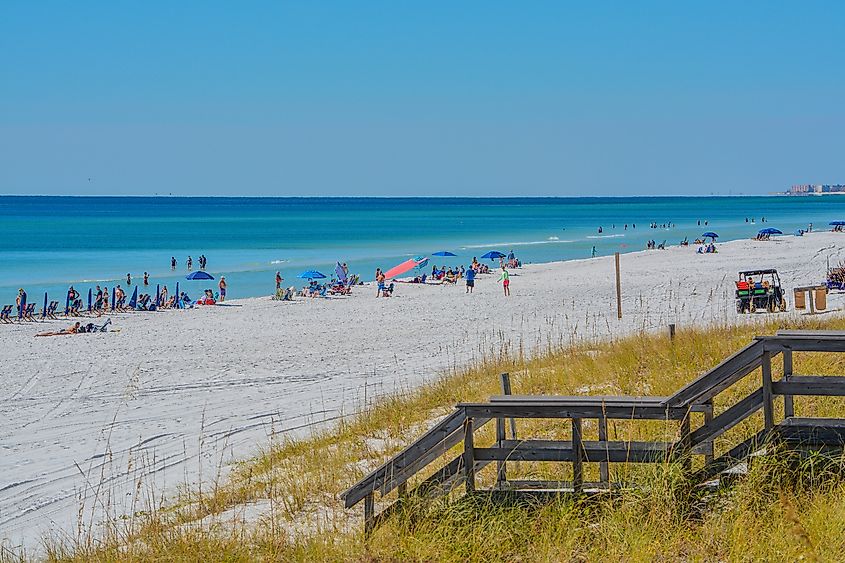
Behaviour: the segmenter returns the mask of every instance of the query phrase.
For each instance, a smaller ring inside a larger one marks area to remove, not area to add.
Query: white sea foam
[[[606,235],[590,235],[585,238],[592,239],[615,238],[625,237],[625,235],[623,234],[610,234]]]
[[[546,240],[513,242],[505,242],[471,245],[465,245],[460,248],[464,250],[471,249],[498,248],[496,247],[512,247],[527,246],[549,244],[562,244],[576,242],[572,240],[562,240],[557,237],[550,237]]]

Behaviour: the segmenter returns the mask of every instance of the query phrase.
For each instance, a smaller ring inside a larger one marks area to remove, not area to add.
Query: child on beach
[[[500,277],[498,281],[502,282],[503,286],[504,294],[507,298],[510,294],[509,287],[509,274],[505,266],[502,266],[502,271]]]
[[[226,295],[227,285],[227,284],[224,277],[221,276],[218,286],[219,288],[220,297],[219,301],[224,303]]]

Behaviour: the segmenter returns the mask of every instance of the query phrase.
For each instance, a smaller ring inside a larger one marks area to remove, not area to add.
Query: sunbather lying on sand
[[[71,334],[76,334],[80,332],[81,323],[77,321],[75,324],[68,328],[57,331],[39,333],[34,336],[51,336]]]

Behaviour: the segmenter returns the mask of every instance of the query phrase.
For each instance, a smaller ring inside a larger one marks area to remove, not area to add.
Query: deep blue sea
[[[389,268],[409,258],[446,250],[459,255],[455,258],[435,258],[432,264],[463,265],[491,250],[513,251],[526,263],[590,257],[594,245],[599,255],[642,250],[649,239],[676,245],[683,237],[695,238],[707,230],[718,232],[721,241],[753,236],[762,227],[776,227],[788,235],[812,222],[817,230],[833,220],[845,220],[845,197],[730,197],[431,199],[401,198],[184,198],[42,197],[0,196],[0,303],[13,303],[19,286],[40,302],[45,290],[62,303],[69,283],[84,295],[93,284],[125,286],[126,273],[132,273],[133,283],[140,283],[144,272],[149,273],[153,293],[157,283],[168,285],[172,294],[175,282],[195,294],[217,282],[185,281],[185,261],[190,254],[196,270],[200,253],[208,258],[208,271],[216,277],[226,275],[231,298],[273,294],[275,271],[280,270],[287,285],[301,284],[296,275],[309,268],[331,275],[336,261],[345,262],[365,280],[372,279],[375,267]],[[177,272],[170,271],[171,255],[178,259]],[[648,227],[653,221],[662,226],[656,230]]]

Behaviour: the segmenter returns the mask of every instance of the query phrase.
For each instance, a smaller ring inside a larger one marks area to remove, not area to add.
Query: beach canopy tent
[[[432,256],[447,257],[456,257],[457,255],[451,252],[447,251],[440,251],[433,253]]]
[[[385,279],[391,279],[401,275],[419,266],[424,263],[426,259],[417,257],[405,261],[384,272]]]
[[[138,286],[136,285],[132,296],[128,304],[128,307],[133,310],[136,309],[138,301]]]
[[[775,235],[784,234],[780,230],[773,228],[766,228],[761,230],[757,233],[760,235]]]
[[[315,270],[308,270],[299,274],[297,277],[310,280],[317,279],[325,279],[326,276],[320,272]]]
[[[845,226],[845,221],[840,221],[836,220],[838,221],[832,221],[828,224],[831,226]]]
[[[503,258],[505,258],[506,255],[500,252],[496,251],[491,251],[481,256],[482,259],[488,259],[493,260]]]
[[[212,280],[215,278],[204,271],[196,271],[187,275],[186,278],[188,280]]]
[[[712,238],[714,239],[719,237],[719,235],[711,231],[709,231],[702,234],[703,239],[704,238]]]

